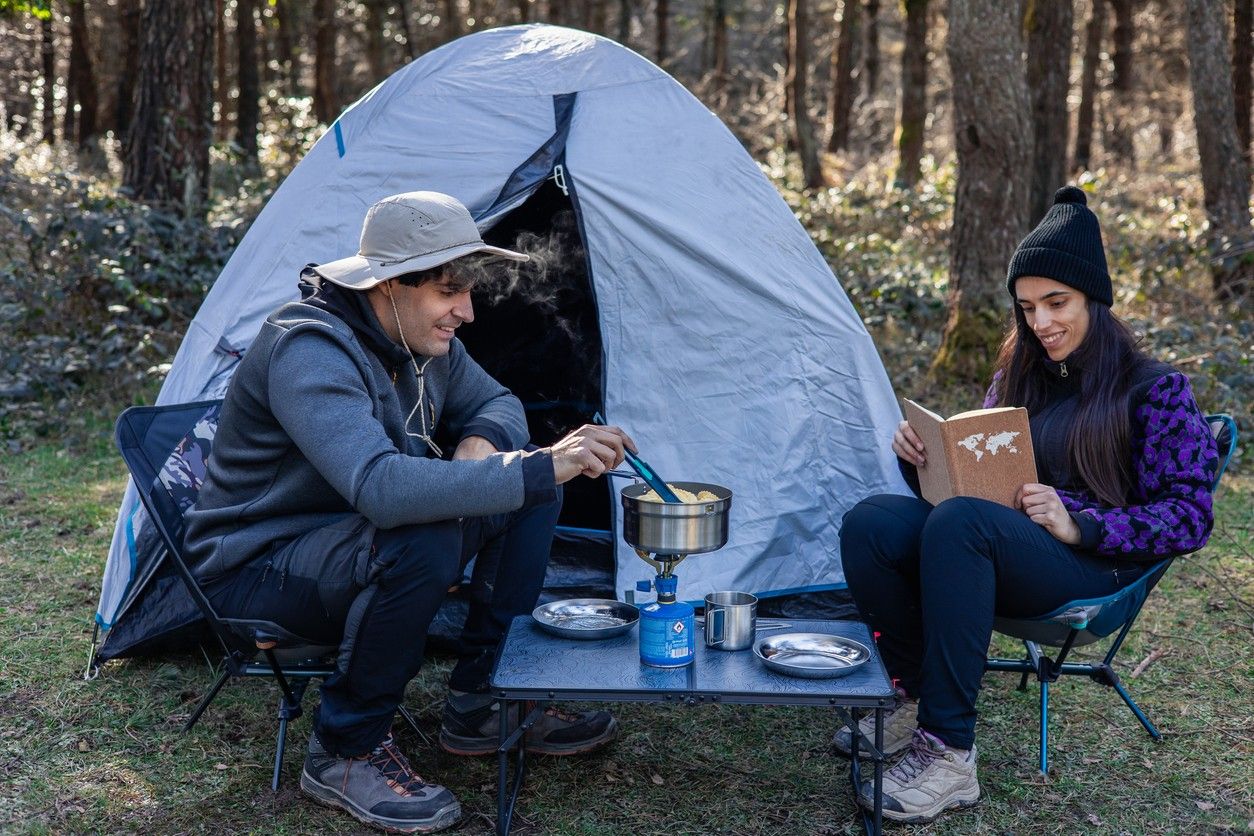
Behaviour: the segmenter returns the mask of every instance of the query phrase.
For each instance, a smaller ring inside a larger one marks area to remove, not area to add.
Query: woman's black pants
[[[845,578],[861,614],[879,635],[878,645],[888,670],[908,696],[919,698],[919,724],[954,748],[969,749],[974,742],[975,708],[995,615],[1009,617],[1041,616],[1072,600],[1109,595],[1140,578],[1146,565],[1094,555],[1065,545],[1020,511],[981,499],[957,497],[934,506],[918,498],[881,494],[860,502],[845,515],[840,537]]]

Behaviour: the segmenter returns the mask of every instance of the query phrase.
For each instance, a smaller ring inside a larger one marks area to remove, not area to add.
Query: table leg
[[[883,733],[884,709],[876,707],[875,712],[875,767],[873,805],[874,809],[873,830],[873,836],[879,836],[882,830],[883,786],[884,750]]]
[[[508,836],[513,814],[526,772],[526,749],[521,740],[526,732],[544,712],[544,703],[537,704],[520,722],[517,728],[510,729],[511,703],[502,699],[502,718],[499,725],[498,768],[498,812],[496,833],[500,836]],[[510,750],[516,747],[514,780],[507,794],[508,772]],[[527,705],[521,702],[520,707]]]
[[[861,782],[861,748],[862,744],[859,723],[862,712],[855,709],[851,711],[851,780],[853,787],[855,804],[861,816],[865,832],[871,836],[879,836],[882,830],[882,788],[884,760],[883,747],[883,728],[884,710],[876,707],[874,743],[870,757],[874,764],[874,774],[872,782],[873,800],[872,810],[868,812],[859,801]]]

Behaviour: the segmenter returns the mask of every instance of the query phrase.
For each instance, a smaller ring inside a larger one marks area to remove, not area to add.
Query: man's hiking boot
[[[980,791],[976,770],[976,749],[965,752],[947,747],[940,739],[920,728],[916,730],[908,752],[896,765],[885,771],[883,778],[883,816],[891,820],[908,823],[929,823],[946,810],[972,806],[979,802]],[[870,810],[873,806],[873,783],[865,780],[859,789],[858,803]]]
[[[360,821],[390,832],[409,833],[429,833],[449,827],[461,819],[461,807],[454,795],[444,787],[426,782],[416,774],[390,735],[371,752],[358,757],[338,758],[326,751],[315,733],[311,735],[300,783],[301,790],[323,804],[343,808]]]
[[[902,691],[898,691],[898,704],[893,708],[885,711],[883,723],[883,753],[886,759],[890,759],[906,750],[910,745],[917,723],[918,701],[907,699]],[[870,757],[874,739],[874,711],[859,720],[860,742],[860,757]],[[852,732],[846,725],[836,732],[832,741],[833,748],[839,753],[847,757],[852,756]]]
[[[571,713],[549,706],[525,734],[524,746],[527,752],[556,756],[572,755],[590,752],[610,742],[617,736],[618,724],[608,711]],[[499,744],[500,701],[493,699],[484,701],[477,707],[459,710],[455,702],[475,701],[475,696],[467,695],[463,698],[452,696],[445,704],[439,740],[442,749],[454,754],[476,756],[496,753]],[[511,729],[535,707],[533,702],[518,703],[509,703]]]

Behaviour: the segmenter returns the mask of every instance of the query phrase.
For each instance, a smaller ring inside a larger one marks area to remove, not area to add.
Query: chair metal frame
[[[1018,690],[1026,691],[1029,675],[1035,674],[1040,685],[1039,767],[1042,774],[1048,774],[1048,708],[1050,685],[1063,676],[1073,675],[1084,676],[1115,691],[1153,739],[1160,740],[1161,734],[1126,689],[1112,664],[1154,586],[1165,573],[1175,558],[1167,558],[1157,563],[1136,582],[1110,596],[1068,602],[1050,613],[1033,619],[995,619],[995,631],[1023,640],[1027,652],[1024,659],[988,658],[984,670],[1021,673]],[[1212,494],[1216,491],[1237,444],[1237,425],[1228,414],[1212,414],[1205,418],[1219,446],[1218,466],[1211,486]],[[1118,633],[1101,662],[1067,662],[1071,649],[1099,641],[1117,629]],[[1136,602],[1129,614],[1120,621],[1101,623],[1101,612],[1129,602]],[[1041,648],[1042,644],[1059,648],[1056,658],[1049,656]]]
[[[122,412],[115,425],[115,443],[131,475],[140,500],[183,584],[203,615],[223,653],[222,672],[192,712],[182,729],[185,734],[194,726],[228,680],[233,677],[273,677],[280,691],[277,711],[278,729],[271,785],[273,792],[278,790],[289,722],[303,716],[302,699],[311,680],[328,678],[336,671],[333,657],[338,648],[318,644],[292,635],[271,621],[224,619],[214,608],[190,570],[183,556],[183,517],[175,501],[158,478],[163,465],[173,450],[149,450],[145,444],[149,427],[158,417],[180,412],[185,419],[180,439],[219,401],[210,400],[176,405],[131,407]],[[398,710],[423,740],[427,739],[403,705]]]

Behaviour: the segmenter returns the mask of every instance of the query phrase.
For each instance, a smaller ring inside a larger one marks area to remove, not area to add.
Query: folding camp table
[[[639,659],[637,630],[606,640],[582,641],[556,637],[541,630],[529,615],[515,618],[502,645],[491,679],[492,691],[504,701],[537,701],[536,707],[514,728],[509,718],[516,713],[504,710],[498,758],[498,834],[507,834],[526,770],[526,754],[521,742],[526,730],[541,716],[546,703],[553,700],[607,702],[670,702],[688,705],[727,703],[769,705],[826,706],[847,712],[854,732],[851,780],[855,794],[861,778],[857,719],[866,711],[874,711],[874,810],[862,813],[866,832],[878,835],[881,826],[883,757],[883,714],[896,695],[866,625],[849,621],[789,620],[792,632],[830,633],[857,640],[871,649],[871,658],[856,671],[838,678],[808,679],[780,675],[764,667],[751,650],[730,652],[708,649],[699,641],[695,663],[681,668],[662,669],[644,666]],[[515,762],[512,787],[508,784],[511,753]]]

